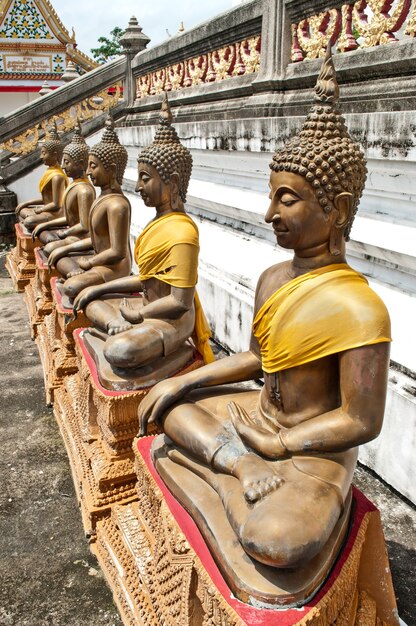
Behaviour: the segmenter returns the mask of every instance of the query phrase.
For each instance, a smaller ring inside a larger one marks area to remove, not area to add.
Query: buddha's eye
[[[283,193],[280,199],[280,202],[285,206],[291,206],[295,204],[298,200],[298,199],[300,199],[293,195],[288,193]]]

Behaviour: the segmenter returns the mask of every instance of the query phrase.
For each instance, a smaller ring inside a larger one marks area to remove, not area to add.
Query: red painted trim
[[[278,609],[274,610],[266,609],[258,609],[236,599],[225,581],[214,560],[196,524],[191,517],[170,492],[158,474],[151,459],[151,447],[155,436],[142,437],[137,442],[137,449],[144,460],[153,478],[162,492],[169,509],[185,535],[187,540],[201,561],[212,581],[225,600],[247,624],[259,626],[295,626],[302,619],[306,619],[308,614],[331,589],[351,551],[357,536],[358,531],[365,515],[377,509],[360,491],[353,487],[353,521],[347,541],[327,581],[315,597],[301,609]]]
[[[10,85],[12,86],[0,86],[0,93],[33,93],[41,91],[42,85],[32,86],[17,86]],[[50,85],[50,88],[53,90],[59,86],[54,86]]]

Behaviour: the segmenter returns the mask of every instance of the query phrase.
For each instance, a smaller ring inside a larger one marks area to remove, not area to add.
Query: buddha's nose
[[[265,219],[266,223],[270,223],[277,224],[280,222],[281,218],[279,214],[275,212],[268,211],[266,214]]]

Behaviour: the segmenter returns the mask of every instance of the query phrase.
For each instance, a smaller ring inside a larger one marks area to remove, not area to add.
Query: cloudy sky
[[[177,32],[181,21],[183,21],[185,28],[189,29],[206,20],[232,7],[232,0],[211,0],[207,2],[201,2],[197,0],[181,0],[177,2],[170,0],[160,0],[141,2],[130,0],[83,0],[50,0],[53,6],[67,29],[71,32],[72,25],[75,29],[77,42],[80,50],[89,54],[92,47],[97,47],[97,40],[99,36],[108,36],[110,31],[116,26],[126,27],[131,16],[135,15],[143,29],[143,32],[149,36],[151,40],[149,48],[168,38],[166,28],[172,36]]]

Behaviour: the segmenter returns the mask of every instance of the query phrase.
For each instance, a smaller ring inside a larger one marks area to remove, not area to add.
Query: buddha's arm
[[[84,239],[65,246],[62,246],[52,251],[48,258],[48,264],[50,267],[56,264],[57,261],[71,253],[79,253],[89,251],[93,249],[92,241],[91,238],[86,238]]]
[[[33,240],[41,234],[42,232],[68,225],[65,217],[61,217],[50,221],[40,224],[33,230],[32,235]]]
[[[155,318],[168,319],[177,319],[192,308],[195,290],[194,288],[178,288],[172,287],[170,295],[163,297],[148,304],[140,310],[140,314],[143,319]]]
[[[147,424],[158,420],[174,403],[178,401],[191,391],[196,389],[257,379],[262,376],[261,362],[256,354],[251,351],[246,351],[219,360],[184,375],[168,379],[157,384],[141,402],[138,413],[140,427],[139,435],[146,435]]]
[[[390,345],[388,342],[353,349],[342,353],[339,358],[341,403],[339,408],[306,421],[282,433],[282,442],[289,452],[330,451],[342,451],[365,443],[377,437],[381,429],[383,420],[387,387]]]
[[[19,214],[22,209],[33,206],[34,205],[43,205],[43,198],[38,198],[30,200],[29,200],[19,204],[16,208],[15,210],[16,214]]]
[[[108,225],[110,244],[108,248],[93,256],[89,260],[89,264],[91,268],[97,266],[106,266],[115,264],[123,260],[126,256],[130,254],[128,245],[129,239],[129,213],[128,208],[123,201],[124,199],[121,195],[117,200],[118,204],[115,206],[109,206],[107,213],[108,217]]]
[[[72,236],[85,237],[89,231],[89,216],[91,208],[95,195],[93,189],[84,188],[79,191],[76,199],[78,203],[79,218],[79,222],[65,231],[65,237]]]
[[[65,180],[63,176],[57,175],[52,178],[51,183],[52,199],[51,201],[36,209],[35,210],[36,213],[41,213],[45,211],[52,212],[58,211],[62,208],[63,196],[65,189]]]
[[[84,309],[87,305],[93,301],[101,298],[102,296],[110,294],[129,293],[129,294],[142,290],[141,282],[138,276],[127,276],[102,284],[85,288],[85,289],[78,294],[74,301],[73,308],[75,312]]]

